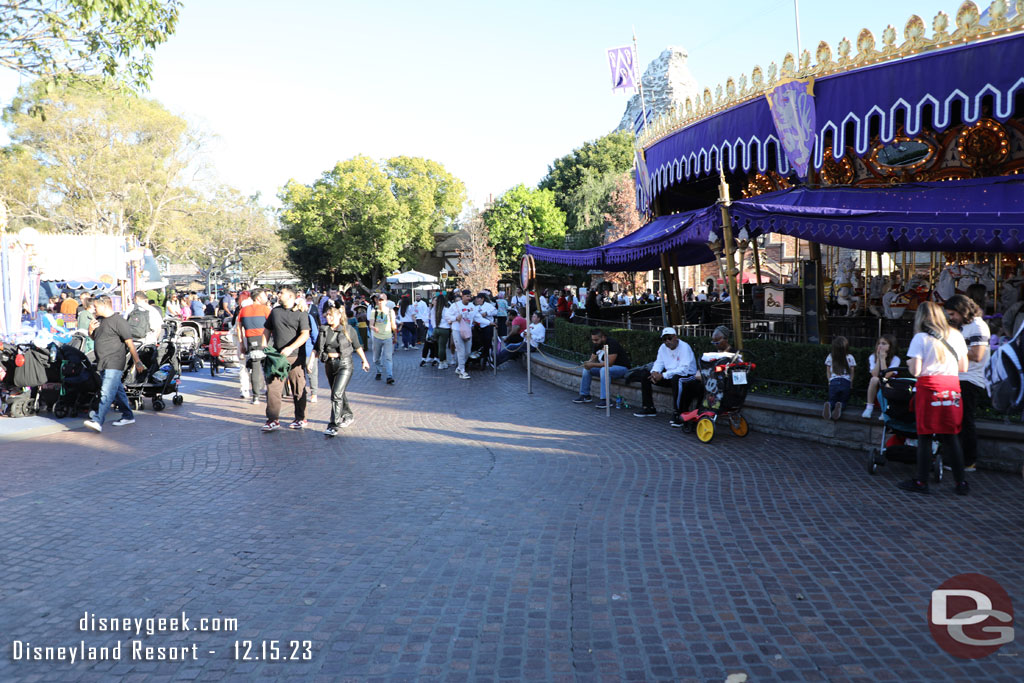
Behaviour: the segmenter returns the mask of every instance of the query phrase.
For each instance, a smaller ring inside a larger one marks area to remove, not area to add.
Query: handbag
[[[472,326],[470,321],[464,319],[459,322],[459,326],[461,338],[464,340],[468,340],[472,339]]]

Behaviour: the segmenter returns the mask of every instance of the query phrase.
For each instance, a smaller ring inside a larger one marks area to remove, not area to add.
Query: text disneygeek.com
[[[161,646],[139,638],[171,633],[195,632],[210,633],[225,632],[229,633],[238,631],[238,620],[233,618],[213,617],[192,618],[182,611],[179,616],[141,618],[100,616],[86,611],[77,624],[79,632],[128,634],[136,637],[129,640],[118,640],[102,645],[87,644],[84,640],[70,644],[41,643],[25,640],[11,640],[11,659],[15,662],[67,662],[72,663],[86,661],[194,661],[205,655],[216,656],[218,651],[204,644],[202,651],[197,643],[180,642],[173,645]],[[307,640],[234,640],[220,647],[233,659],[247,661],[309,661],[312,657],[312,642]]]

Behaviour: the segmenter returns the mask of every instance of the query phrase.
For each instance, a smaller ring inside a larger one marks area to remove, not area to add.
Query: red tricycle
[[[740,353],[704,353],[700,360],[700,374],[704,384],[705,394],[698,409],[682,413],[683,431],[688,433],[695,431],[699,440],[705,443],[710,442],[714,435],[716,422],[721,417],[727,419],[730,428],[736,436],[743,437],[749,433],[749,425],[740,413],[746,397],[750,372],[757,367],[754,363],[743,361]]]

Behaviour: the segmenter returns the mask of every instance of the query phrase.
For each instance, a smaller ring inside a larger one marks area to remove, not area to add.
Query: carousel
[[[823,41],[815,48],[731,80],[646,126],[637,140],[637,205],[649,223],[620,241],[589,250],[563,251],[526,247],[537,260],[611,270],[660,270],[672,324],[685,321],[678,273],[689,266],[728,285],[734,328],[747,334],[764,329],[757,318],[766,314],[765,269],[780,281],[768,294],[800,315],[793,337],[817,343],[837,333],[869,345],[881,330],[905,336],[919,303],[983,289],[989,315],[995,321],[1022,296],[1024,240],[1024,0],[996,0],[983,12],[969,0],[951,17],[939,11],[928,28],[922,18],[912,15],[901,32],[886,26],[879,42],[867,28],[833,48]]]

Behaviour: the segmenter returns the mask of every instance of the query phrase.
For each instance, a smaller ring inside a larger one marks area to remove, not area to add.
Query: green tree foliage
[[[462,182],[447,172],[440,163],[420,158],[398,157],[379,163],[364,155],[337,164],[309,186],[290,180],[278,194],[283,204],[281,216],[288,242],[288,257],[295,270],[311,280],[323,278],[336,282],[345,277],[358,277],[368,284],[375,284],[385,274],[414,260],[418,249],[433,249],[433,232],[447,229],[458,215],[465,198],[465,188]]]
[[[557,206],[566,213],[566,221],[569,231],[594,227],[594,223],[600,224],[603,214],[607,212],[607,197],[615,186],[613,179],[632,168],[634,155],[632,141],[629,131],[612,132],[594,141],[586,143],[569,154],[554,161],[539,184],[539,188],[554,191]]]
[[[136,89],[143,89],[150,79],[152,68],[150,50],[167,40],[175,30],[181,5],[180,0],[9,0],[0,5],[0,66],[28,76],[60,80],[83,75],[98,75]]]
[[[520,184],[501,195],[483,215],[489,232],[489,240],[496,253],[500,267],[503,271],[516,270],[518,260],[523,254],[524,239],[537,246],[556,248],[562,248],[566,232],[565,213],[556,206],[554,191],[546,189],[532,189]]]
[[[202,170],[200,154],[205,142],[204,137],[155,101],[104,88],[98,80],[75,81],[53,88],[38,80],[23,86],[3,115],[12,142],[0,155],[0,194],[9,205],[12,223],[71,232],[96,232],[137,235],[144,244],[151,244],[159,232],[169,228],[179,204],[190,197],[189,185]],[[45,118],[31,114],[39,107],[46,112]]]

